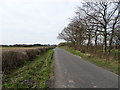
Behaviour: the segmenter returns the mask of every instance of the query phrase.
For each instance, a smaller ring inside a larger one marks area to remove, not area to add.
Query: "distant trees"
[[[57,45],[52,45],[46,44],[42,45],[44,44],[16,44],[12,45],[0,45],[0,46],[5,47],[33,47],[46,46],[55,46]]]
[[[84,38],[83,40],[84,37],[84,29],[85,31],[84,26],[82,23],[83,22],[81,22],[75,18],[74,18],[68,26],[64,28],[62,32],[60,33],[59,34],[58,39],[63,39],[68,42],[72,42],[72,43],[75,48],[81,46],[83,43]]]
[[[82,6],[77,9],[76,15],[71,21],[67,27],[65,27],[61,33],[59,33],[58,37],[59,39],[63,39],[68,42],[72,42],[72,43],[76,49],[78,47],[83,47],[81,46],[86,45],[88,48],[92,45],[96,47],[102,45],[103,51],[105,53],[110,52],[113,47],[118,48],[120,44],[120,10],[120,0],[117,2],[112,2],[108,1],[102,2],[103,1],[90,2],[86,2],[82,3]]]

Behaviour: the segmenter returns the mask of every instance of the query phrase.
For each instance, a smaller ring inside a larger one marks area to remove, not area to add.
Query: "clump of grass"
[[[43,54],[43,55],[38,57],[33,61],[28,64],[27,64],[22,67],[15,70],[9,75],[4,75],[3,78],[3,88],[46,88],[48,87],[47,83],[50,79],[52,72],[52,63],[53,63],[52,59],[53,53],[55,51],[51,50],[48,50],[48,51]]]

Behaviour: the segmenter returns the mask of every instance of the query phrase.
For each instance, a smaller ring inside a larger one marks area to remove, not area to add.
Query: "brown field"
[[[48,50],[53,48],[55,47],[2,47],[4,48],[0,48],[0,56],[2,56],[2,71],[5,73],[11,70],[12,69],[17,68],[17,67],[22,65],[28,61],[33,61],[34,59],[35,58]]]

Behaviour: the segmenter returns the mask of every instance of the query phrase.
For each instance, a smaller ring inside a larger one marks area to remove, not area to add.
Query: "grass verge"
[[[5,88],[47,88],[49,86],[49,82],[53,73],[52,70],[53,66],[53,62],[52,59],[54,51],[53,50],[49,50],[42,55],[43,56],[38,56],[35,60],[25,65],[24,66],[19,68],[15,70],[9,75],[4,75],[3,78],[3,83],[2,87]]]
[[[60,47],[75,55],[77,55],[83,58],[84,59],[89,61],[97,65],[107,69],[110,71],[115,72],[113,73],[119,74],[120,70],[120,69],[118,69],[120,66],[118,66],[119,64],[118,65],[118,61],[115,60],[109,61],[104,60],[106,59],[97,58],[99,57],[94,57],[91,55],[87,53],[86,55],[86,53],[82,53],[79,51],[75,50],[72,48],[64,47]]]

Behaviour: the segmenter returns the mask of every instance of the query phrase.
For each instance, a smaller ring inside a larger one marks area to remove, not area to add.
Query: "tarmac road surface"
[[[54,88],[118,88],[118,75],[115,74],[109,71],[104,69],[104,68],[99,67],[94,64],[93,64],[88,61],[82,59],[78,56],[72,54],[62,49],[58,48],[55,49],[54,59],[55,67],[54,71],[55,75],[54,84]]]

